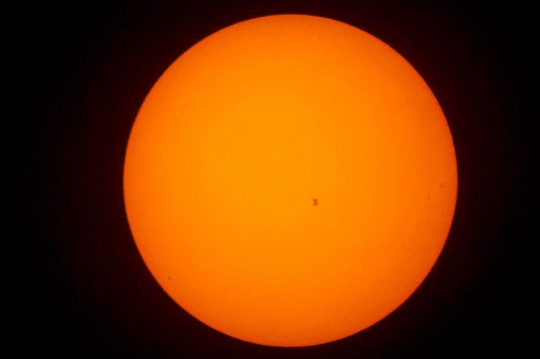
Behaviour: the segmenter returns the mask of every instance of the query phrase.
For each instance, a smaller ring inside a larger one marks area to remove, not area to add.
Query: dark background
[[[531,170],[538,158],[534,153],[532,120],[538,118],[538,92],[532,78],[532,49],[539,44],[533,33],[532,9],[515,2],[498,7],[489,1],[483,6],[462,2],[438,1],[288,1],[207,1],[201,2],[131,1],[119,2],[24,5],[6,16],[18,24],[7,35],[14,47],[7,57],[15,62],[6,71],[17,80],[12,88],[15,101],[7,101],[16,130],[4,132],[16,143],[8,157],[15,161],[14,184],[6,190],[10,199],[7,221],[17,229],[4,240],[17,242],[17,256],[6,255],[14,273],[14,305],[8,308],[12,335],[25,344],[18,345],[19,353],[28,351],[72,357],[285,358],[457,358],[509,353],[514,357],[522,357],[532,337],[526,324],[531,321],[530,279],[525,254],[538,234],[532,232],[532,220],[539,218],[533,202]],[[409,61],[424,78],[440,102],[454,137],[458,161],[459,185],[457,209],[447,244],[428,278],[400,308],[367,330],[333,343],[305,348],[271,348],[243,342],[210,329],[179,308],[151,277],[137,251],[127,224],[122,195],[122,168],[129,132],[141,104],[156,80],[175,59],[201,39],[226,26],[253,17],[282,13],[301,13],[333,18],[363,29],[389,44]]]

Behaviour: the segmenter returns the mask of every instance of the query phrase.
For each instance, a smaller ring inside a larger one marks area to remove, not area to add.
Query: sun
[[[315,345],[350,336],[378,322],[402,304],[425,279],[440,254],[450,230],[457,197],[457,163],[450,129],[440,106],[424,80],[407,61],[385,43],[358,28],[330,19],[304,15],[275,15],[240,22],[208,36],[179,57],[158,80],[146,98],[135,120],[127,147],[124,172],[124,197],[129,224],[142,258],[158,283],[177,304],[203,323],[227,335],[257,344],[289,347]]]

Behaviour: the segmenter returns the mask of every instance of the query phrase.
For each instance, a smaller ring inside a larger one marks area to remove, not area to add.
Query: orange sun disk
[[[124,196],[129,223],[137,246],[149,270],[168,295],[195,318],[220,332],[246,341],[273,346],[304,346],[324,343],[347,337],[376,323],[401,305],[425,279],[441,252],[450,229],[457,196],[457,167],[450,129],[435,97],[415,69],[389,46],[364,31],[331,19],[300,15],[280,15],[253,19],[232,25],[202,40],[177,59],[158,80],[142,105],[130,135],[124,169]]]

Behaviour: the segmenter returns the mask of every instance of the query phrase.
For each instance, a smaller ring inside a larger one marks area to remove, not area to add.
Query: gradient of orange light
[[[443,248],[453,217],[457,193],[457,168],[451,134],[438,102],[417,72],[397,53],[375,37],[343,23],[319,17],[296,15],[281,15],[254,19],[230,26],[201,41],[176,60],[153,87],[138,114],[128,143],[124,177],[125,202],[130,226],[141,255],[156,280],[180,306],[207,325],[242,340],[274,346],[303,346],[323,343],[349,336],[379,321],[405,301],[426,277]]]

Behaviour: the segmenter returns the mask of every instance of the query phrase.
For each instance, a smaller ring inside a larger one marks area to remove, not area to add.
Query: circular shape
[[[131,231],[144,261],[159,284],[182,308],[204,323],[224,333],[246,341],[272,346],[304,346],[324,343],[349,336],[376,323],[403,303],[425,279],[443,248],[452,221],[457,193],[457,169],[452,137],[438,102],[417,72],[402,57],[380,40],[350,25],[324,18],[300,15],[281,15],[251,19],[226,28],[197,43],[170,66],[151,90],[136,118],[127,148],[124,177],[125,202]]]

